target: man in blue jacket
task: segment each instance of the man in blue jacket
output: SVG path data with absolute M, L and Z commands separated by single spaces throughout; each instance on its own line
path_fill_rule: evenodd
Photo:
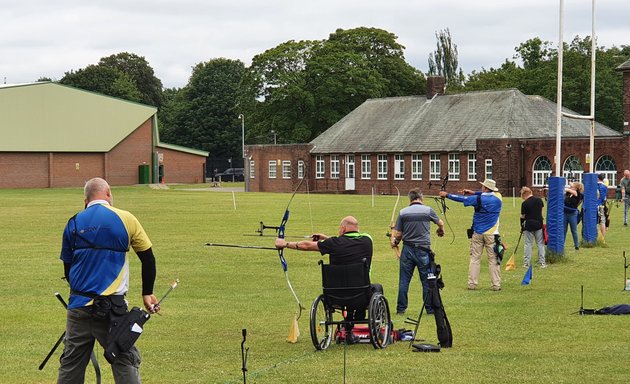
M 497 188 L 494 180 L 490 179 L 486 179 L 481 183 L 482 191 L 474 191 L 466 189 L 462 191 L 463 195 L 455 194 L 451 194 L 444 191 L 440 191 L 440 197 L 463 203 L 466 206 L 473 206 L 475 210 L 473 217 L 470 251 L 470 258 L 468 282 L 468 289 L 473 290 L 477 289 L 480 270 L 480 261 L 483 250 L 485 247 L 489 263 L 489 271 L 491 282 L 491 289 L 495 291 L 501 291 L 501 286 L 500 265 L 494 250 L 495 240 L 495 235 L 499 235 L 499 218 L 502 207 L 502 197 Z

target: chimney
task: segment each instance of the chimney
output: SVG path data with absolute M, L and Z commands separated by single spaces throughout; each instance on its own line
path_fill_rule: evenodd
M 445 90 L 445 78 L 442 76 L 427 76 L 427 91 L 426 95 L 427 99 L 431 99 L 437 94 L 444 94 Z
M 617 71 L 622 72 L 623 76 L 623 95 L 622 99 L 623 111 L 623 131 L 625 135 L 630 135 L 630 60 L 628 60 L 622 64 L 615 69 Z

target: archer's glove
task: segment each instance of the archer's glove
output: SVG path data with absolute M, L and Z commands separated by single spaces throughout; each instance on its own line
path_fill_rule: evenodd
M 445 233 L 443 228 L 438 228 L 436 231 L 437 236 L 439 237 L 443 237 Z

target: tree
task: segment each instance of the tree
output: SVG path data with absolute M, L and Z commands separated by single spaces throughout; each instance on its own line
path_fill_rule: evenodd
M 123 52 L 106 57 L 101 58 L 98 65 L 108 68 L 115 68 L 128 75 L 133 81 L 141 94 L 141 102 L 153 106 L 160 107 L 162 102 L 162 82 L 155 76 L 152 68 L 144 57 L 131 53 Z
M 209 151 L 213 157 L 241 157 L 241 125 L 238 119 L 239 112 L 235 109 L 237 100 L 238 88 L 245 70 L 245 66 L 241 61 L 221 58 L 196 64 L 188 83 L 182 90 L 170 90 L 166 93 L 167 97 L 163 107 L 164 113 L 161 130 L 163 137 L 176 144 Z
M 63 78 L 59 81 L 60 83 L 95 92 L 136 102 L 140 102 L 141 95 L 134 82 L 128 75 L 118 69 L 94 65 L 90 65 L 85 68 L 74 71 L 70 71 L 65 73 Z
M 449 29 L 444 30 L 435 33 L 437 41 L 437 47 L 435 52 L 430 54 L 428 61 L 429 67 L 429 75 L 439 75 L 444 77 L 447 87 L 455 89 L 461 89 L 464 84 L 465 77 L 461 68 L 459 68 L 458 59 L 458 54 L 457 45 L 452 42 L 452 38 Z

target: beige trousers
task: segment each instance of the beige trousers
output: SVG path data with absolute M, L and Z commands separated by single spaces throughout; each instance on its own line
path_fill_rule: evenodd
M 489 264 L 489 272 L 491 283 L 491 288 L 496 290 L 500 289 L 501 285 L 500 266 L 497 261 L 496 255 L 493 248 L 495 243 L 494 239 L 494 235 L 483 235 L 476 233 L 474 233 L 471 239 L 470 248 L 470 259 L 468 281 L 468 285 L 469 289 L 476 289 L 478 285 L 478 280 L 480 272 L 480 265 L 483 249 L 485 248 Z

